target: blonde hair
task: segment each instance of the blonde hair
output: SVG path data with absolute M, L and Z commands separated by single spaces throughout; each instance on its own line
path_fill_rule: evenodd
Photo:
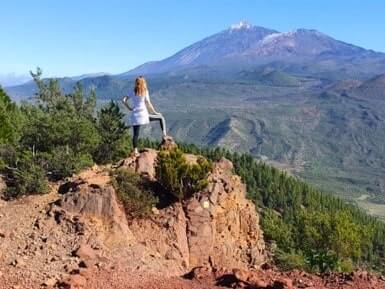
M 135 82 L 135 86 L 134 91 L 135 95 L 140 96 L 145 96 L 148 92 L 147 83 L 144 77 L 142 76 L 140 76 L 136 78 Z

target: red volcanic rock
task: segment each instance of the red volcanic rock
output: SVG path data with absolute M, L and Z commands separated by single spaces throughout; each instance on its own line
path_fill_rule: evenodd
M 84 260 L 94 260 L 96 257 L 96 253 L 94 249 L 92 249 L 90 245 L 86 244 L 82 244 L 75 252 L 75 255 Z
M 72 275 L 66 278 L 66 279 L 59 283 L 59 288 L 66 289 L 82 289 L 86 287 L 87 282 L 86 278 L 78 274 L 74 275 Z

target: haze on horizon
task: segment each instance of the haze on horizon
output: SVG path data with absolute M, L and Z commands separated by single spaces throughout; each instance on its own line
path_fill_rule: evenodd
M 4 2 L 0 15 L 6 25 L 2 26 L 2 41 L 9 44 L 0 46 L 0 83 L 5 79 L 22 78 L 37 66 L 43 67 L 45 76 L 70 76 L 97 72 L 122 73 L 148 61 L 162 59 L 195 42 L 227 28 L 241 20 L 246 20 L 253 24 L 282 31 L 288 31 L 298 28 L 316 29 L 337 39 L 369 49 L 385 52 L 385 39 L 379 36 L 384 31 L 385 25 L 382 13 L 385 9 L 385 2 L 367 1 L 363 4 L 359 0 L 347 1 L 307 1 L 301 0 L 288 2 L 283 0 L 261 1 L 201 1 L 186 1 L 168 0 L 155 2 L 148 0 L 141 1 L 139 6 L 136 1 L 84 1 L 80 2 L 73 0 L 62 2 L 16 0 Z

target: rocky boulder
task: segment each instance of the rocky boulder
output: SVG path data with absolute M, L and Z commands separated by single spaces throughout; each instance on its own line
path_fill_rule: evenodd
M 254 206 L 250 201 L 246 199 L 246 189 L 239 176 L 233 175 L 232 170 L 232 163 L 226 159 L 222 159 L 215 164 L 213 172 L 209 178 L 209 184 L 206 190 L 187 202 L 185 206 L 186 218 L 188 219 L 187 230 L 190 252 L 190 266 L 193 267 L 206 264 L 210 264 L 216 267 L 226 267 L 231 268 L 238 267 L 257 267 L 263 263 L 265 259 L 265 249 L 263 239 L 262 232 L 259 226 L 259 218 Z
M 129 226 L 138 241 L 147 244 L 151 249 L 164 258 L 171 260 L 186 271 L 198 266 L 209 266 L 235 268 L 257 267 L 265 261 L 265 250 L 262 233 L 259 224 L 259 218 L 254 206 L 245 196 L 246 190 L 239 177 L 232 174 L 232 163 L 227 160 L 223 159 L 214 165 L 213 171 L 209 178 L 209 184 L 206 190 L 197 194 L 192 198 L 181 203 L 177 203 L 162 210 L 150 220 L 136 220 Z
M 91 169 L 83 172 L 76 176 L 67 180 L 64 184 L 60 186 L 59 191 L 62 195 L 61 199 L 56 203 L 63 209 L 71 213 L 80 215 L 87 218 L 91 221 L 93 229 L 98 233 L 97 237 L 103 241 L 104 245 L 111 247 L 129 244 L 132 240 L 133 236 L 128 228 L 127 220 L 123 210 L 119 204 L 116 193 L 110 181 L 110 177 L 106 171 Z

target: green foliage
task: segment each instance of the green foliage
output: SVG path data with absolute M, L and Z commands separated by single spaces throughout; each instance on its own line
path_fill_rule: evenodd
M 92 166 L 93 162 L 91 154 L 85 153 L 75 153 L 67 146 L 63 146 L 59 147 L 55 147 L 51 152 L 47 153 L 43 153 L 39 154 L 39 161 L 51 179 L 55 180 L 59 180 L 64 178 L 70 176 L 75 173 L 86 167 Z
M 338 264 L 338 271 L 343 272 L 353 272 L 355 268 L 354 264 L 351 259 L 347 259 L 345 260 L 340 260 Z
M 184 156 L 182 151 L 177 148 L 175 148 L 169 151 L 165 150 L 160 151 L 158 155 L 156 169 L 156 175 L 158 180 L 164 188 L 176 196 L 180 200 L 190 197 L 193 194 L 204 189 L 208 185 L 207 179 L 208 173 L 211 171 L 212 167 L 211 163 L 202 157 L 199 156 L 196 163 L 189 163 Z
M 322 251 L 312 250 L 310 255 L 309 252 L 307 256 L 307 257 L 310 270 L 316 272 L 328 272 L 335 271 L 339 268 L 338 265 L 340 261 L 334 253 L 335 252 L 329 251 Z
M 278 213 L 270 209 L 266 209 L 263 213 L 263 217 L 261 221 L 264 231 L 264 236 L 267 241 L 275 241 L 279 248 L 287 251 L 293 248 L 294 242 L 292 236 L 292 229 L 289 224 L 286 224 L 278 214 Z
M 15 144 L 19 137 L 19 132 L 22 121 L 22 118 L 18 108 L 15 103 L 13 103 L 3 89 L 0 86 L 0 144 Z
M 307 265 L 307 261 L 305 257 L 301 251 L 297 252 L 291 251 L 286 252 L 281 250 L 279 250 L 275 252 L 275 259 L 276 263 L 282 270 L 287 271 L 288 271 L 296 269 L 306 270 L 308 268 Z
M 151 213 L 151 209 L 156 205 L 158 201 L 156 197 L 147 189 L 145 184 L 141 179 L 139 175 L 132 170 L 128 169 L 119 169 L 111 172 L 112 177 L 112 183 L 115 189 L 120 200 L 123 204 L 127 215 L 131 217 L 148 217 Z
M 89 94 L 85 95 L 83 88 L 78 82 L 75 86 L 72 93 L 64 94 L 57 79 L 41 79 L 42 72 L 39 67 L 36 72 L 31 74 L 37 86 L 36 101 L 37 105 L 23 104 L 20 108 L 10 101 L 9 97 L 0 89 L 0 150 L 0 172 L 5 172 L 9 178 L 9 197 L 15 197 L 26 194 L 46 191 L 46 176 L 55 180 L 67 177 L 96 162 L 104 164 L 108 162 L 115 161 L 127 155 L 130 149 L 129 135 L 123 121 L 124 116 L 116 103 L 111 102 L 99 111 L 97 120 L 95 117 L 96 95 L 92 89 Z M 14 149 L 9 149 L 10 144 L 14 145 Z M 23 115 L 25 121 L 22 121 L 21 115 Z
M 6 178 L 7 186 L 8 186 L 4 196 L 7 198 L 14 198 L 29 194 L 40 194 L 47 193 L 49 190 L 48 182 L 43 169 L 36 160 L 31 153 L 25 152 L 21 154 L 16 154 L 12 155 L 8 161 L 11 165 L 2 170 Z
M 128 155 L 130 148 L 130 137 L 127 129 L 123 120 L 124 114 L 120 110 L 119 106 L 113 101 L 110 101 L 109 104 L 102 108 L 98 114 L 97 128 L 101 136 L 101 142 L 96 150 L 95 155 L 95 160 L 100 163 L 114 162 Z
M 76 153 L 88 152 L 90 153 L 94 152 L 100 141 L 100 137 L 96 128 L 93 122 L 87 118 L 75 115 L 73 112 L 64 110 L 53 110 L 49 112 L 46 112 L 36 107 L 30 106 L 25 106 L 21 108 L 29 121 L 25 125 L 22 130 L 22 135 L 21 144 L 23 148 L 32 150 L 35 152 L 49 152 L 56 147 L 67 146 Z

